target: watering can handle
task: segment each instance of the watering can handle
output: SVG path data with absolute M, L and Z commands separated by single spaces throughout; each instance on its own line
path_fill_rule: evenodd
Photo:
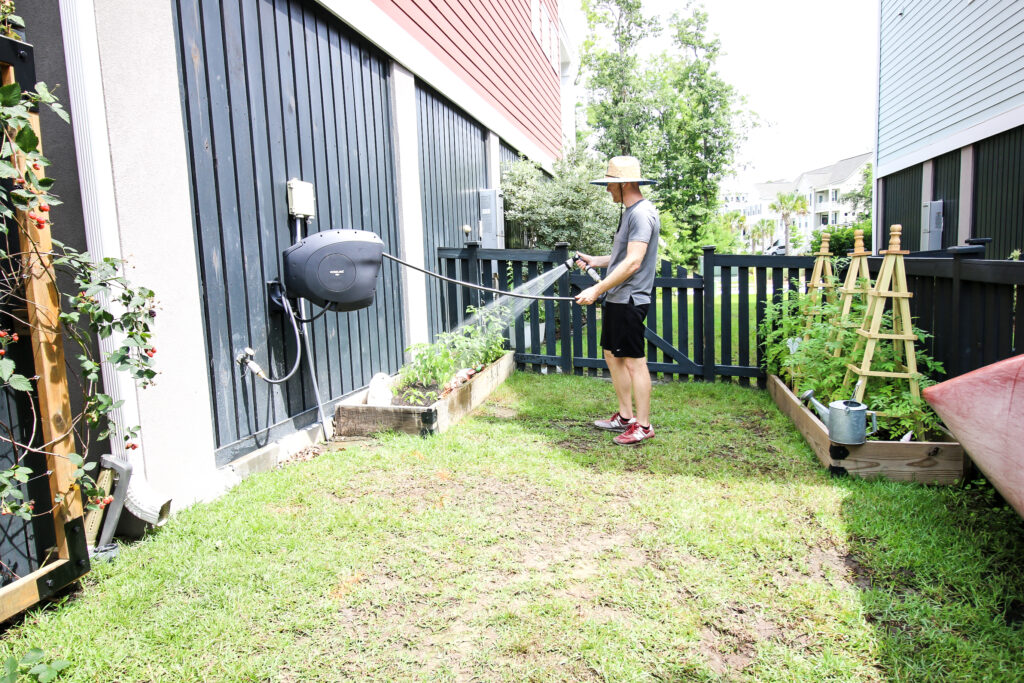
M 868 411 L 868 413 L 871 417 L 871 421 L 872 425 L 871 431 L 867 433 L 868 436 L 872 435 L 877 432 L 878 427 L 877 426 L 876 411 Z

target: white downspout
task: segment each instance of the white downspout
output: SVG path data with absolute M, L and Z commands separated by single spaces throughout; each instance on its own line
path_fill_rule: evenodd
M 95 15 L 94 0 L 59 0 L 68 82 L 68 95 L 73 126 L 87 247 L 93 259 L 122 258 L 106 117 Z M 147 483 L 143 439 L 139 436 L 140 449 L 131 454 L 121 438 L 110 438 L 111 454 L 118 459 L 132 464 L 133 472 L 129 484 L 126 506 L 136 517 L 152 524 L 161 524 L 169 514 L 170 500 L 157 492 Z M 139 425 L 139 403 L 135 381 L 124 372 L 118 372 L 107 363 L 102 363 L 103 388 L 114 400 L 124 402 L 112 415 L 118 425 Z M 115 338 L 98 340 L 100 353 L 104 357 L 115 348 Z

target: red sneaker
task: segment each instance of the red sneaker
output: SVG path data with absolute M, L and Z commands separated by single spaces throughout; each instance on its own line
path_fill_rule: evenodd
M 634 445 L 646 440 L 653 439 L 654 435 L 653 426 L 643 427 L 635 419 L 623 433 L 613 438 L 614 442 L 619 445 Z
M 609 420 L 598 420 L 594 422 L 594 426 L 600 429 L 620 432 L 625 431 L 628 427 L 636 422 L 635 418 L 624 419 L 617 411 Z

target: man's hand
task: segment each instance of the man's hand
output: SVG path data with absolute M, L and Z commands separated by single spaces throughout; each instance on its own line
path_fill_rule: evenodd
M 594 285 L 580 292 L 575 298 L 575 302 L 580 305 L 590 305 L 595 303 L 597 299 L 601 294 L 598 285 Z
M 576 266 L 581 269 L 585 269 L 592 266 L 591 265 L 593 257 L 589 255 L 581 253 L 577 253 L 577 258 L 575 262 Z

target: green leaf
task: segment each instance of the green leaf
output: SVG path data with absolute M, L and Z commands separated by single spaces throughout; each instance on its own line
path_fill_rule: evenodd
M 30 380 L 24 376 L 19 374 L 13 374 L 8 381 L 8 385 L 13 389 L 19 391 L 31 392 L 33 390 L 33 386 Z
M 45 671 L 37 675 L 37 680 L 41 683 L 48 683 L 53 680 L 57 676 L 59 672 L 49 667 Z
M 59 672 L 65 669 L 71 665 L 71 662 L 64 660 L 56 660 L 49 665 L 56 671 Z
M 11 164 L 8 161 L 0 160 L 0 178 L 15 178 L 20 176 L 20 172 Z
M 0 359 L 0 380 L 7 382 L 13 373 L 15 368 L 15 364 L 13 360 L 6 358 Z
M 84 463 L 84 460 L 82 456 L 76 453 L 71 453 L 67 455 L 67 458 L 71 464 L 81 467 Z
M 2 87 L 0 87 L 0 105 L 7 107 L 13 107 L 20 103 L 21 97 L 21 89 L 19 83 L 12 83 Z
M 5 673 L 3 679 L 3 683 L 16 683 L 18 675 L 18 662 L 14 656 L 10 656 L 6 661 L 5 666 Z
M 45 672 L 49 672 L 50 668 L 46 663 L 40 663 L 31 668 L 27 673 L 32 676 L 36 676 L 38 677 Z
M 28 153 L 36 151 L 39 143 L 39 139 L 33 129 L 26 125 L 19 130 L 15 138 L 15 143 L 23 152 Z
M 33 648 L 21 658 L 20 666 L 28 666 L 33 665 L 41 661 L 44 657 L 44 651 L 39 648 Z

